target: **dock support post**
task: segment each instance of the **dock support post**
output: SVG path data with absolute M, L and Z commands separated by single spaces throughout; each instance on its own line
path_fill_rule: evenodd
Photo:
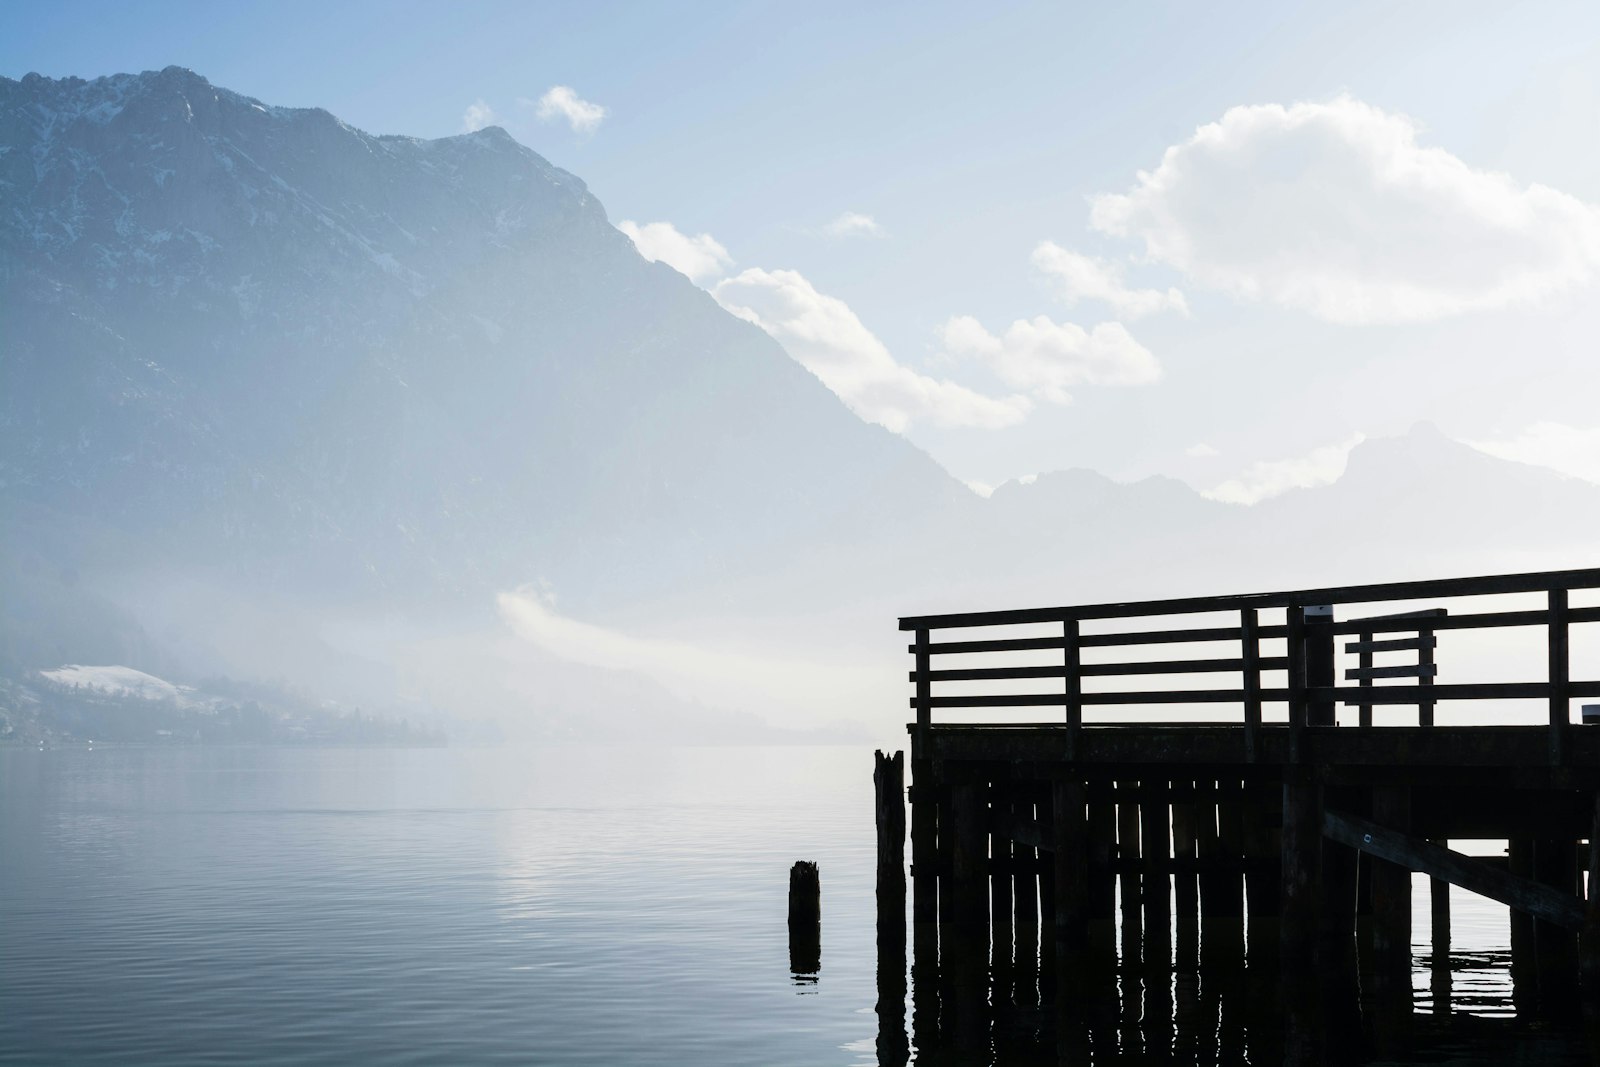
M 1170 862 L 1171 852 L 1169 786 L 1166 780 L 1147 780 L 1143 782 L 1144 799 L 1140 811 L 1146 945 L 1146 963 L 1166 967 L 1171 945 L 1171 897 Z
M 1005 824 L 1011 808 L 1012 785 L 1008 782 L 996 780 L 989 785 L 989 808 L 992 814 L 989 831 L 990 876 L 988 890 L 996 962 L 1003 956 L 1008 963 L 1011 959 L 1012 945 L 1014 863 L 1011 836 Z
M 1451 925 L 1450 884 L 1442 879 L 1430 878 L 1430 909 L 1431 927 L 1430 936 L 1432 951 L 1436 961 L 1443 959 L 1447 965 L 1452 941 Z M 1433 843 L 1442 847 L 1449 847 L 1449 839 L 1436 839 Z
M 1013 843 L 1012 852 L 1016 869 L 1013 875 L 1016 952 L 1018 968 L 1030 971 L 1037 967 L 1039 947 L 1039 925 L 1038 858 L 1034 846 Z M 1034 822 L 1034 802 L 1024 783 L 1012 791 L 1012 810 L 1018 821 Z
M 1116 782 L 1116 820 L 1122 954 L 1126 961 L 1138 956 L 1143 927 L 1139 862 L 1140 856 L 1140 815 L 1136 795 L 1139 783 L 1131 781 Z
M 1587 855 L 1587 888 L 1584 924 L 1580 937 L 1580 969 L 1586 1005 L 1600 1007 L 1600 792 L 1596 792 Z
M 1513 1001 L 1519 1016 L 1528 1013 L 1538 1002 L 1538 971 L 1536 959 L 1534 919 L 1525 912 L 1512 908 L 1510 912 L 1511 973 L 1513 985 Z M 1531 879 L 1534 875 L 1534 842 L 1525 838 L 1511 838 L 1508 842 L 1508 870 L 1513 876 Z
M 938 916 L 937 821 L 937 792 L 933 782 L 932 762 L 926 758 L 913 761 L 913 781 L 910 795 L 913 896 L 912 916 L 915 925 L 932 929 L 936 925 Z
M 953 924 L 968 930 L 987 929 L 988 843 L 986 824 L 986 784 L 970 781 L 959 781 L 951 790 L 951 805 L 953 820 L 951 867 Z
M 1377 975 L 1381 985 L 1410 994 L 1409 982 L 1412 902 L 1412 876 L 1408 868 L 1368 855 L 1362 861 L 1371 865 L 1371 890 L 1374 951 Z M 1401 833 L 1410 833 L 1411 790 L 1405 786 L 1384 786 L 1375 789 L 1372 802 L 1373 821 Z M 1436 941 L 1433 950 L 1439 952 Z
M 1116 818 L 1113 792 L 1110 782 L 1097 781 L 1086 784 L 1088 831 L 1088 866 L 1089 882 L 1087 904 L 1089 921 L 1093 924 L 1105 923 L 1108 928 L 1115 920 L 1115 886 Z
M 1283 822 L 1281 846 L 1281 952 L 1286 972 L 1305 967 L 1306 963 L 1317 959 L 1317 953 L 1322 877 L 1322 790 L 1307 767 L 1290 766 L 1285 768 L 1283 791 Z
M 1198 874 L 1197 811 L 1201 808 L 1195 789 L 1196 783 L 1190 780 L 1179 783 L 1188 794 L 1188 798 L 1174 799 L 1172 806 L 1172 845 L 1175 917 L 1180 932 L 1196 927 L 1198 910 Z
M 878 937 L 879 944 L 905 945 L 906 887 L 904 864 L 904 846 L 906 827 L 904 792 L 904 752 L 898 751 L 891 756 L 876 750 L 874 772 L 877 849 L 876 889 Z
M 1085 807 L 1086 799 L 1084 783 L 1072 771 L 1069 777 L 1055 780 L 1052 784 L 1052 796 L 1054 848 L 1054 920 L 1057 945 L 1068 950 L 1080 950 L 1085 944 L 1088 913 L 1088 831 Z M 1067 967 L 1058 967 L 1058 973 L 1065 974 Z
M 1541 919 L 1535 919 L 1535 955 L 1539 973 L 1540 1005 L 1543 1012 L 1559 1012 L 1571 1006 L 1575 999 L 1577 972 L 1576 947 L 1572 931 Z M 1534 845 L 1534 877 L 1538 881 L 1569 894 L 1573 893 L 1577 882 L 1575 841 L 1553 838 L 1537 840 Z

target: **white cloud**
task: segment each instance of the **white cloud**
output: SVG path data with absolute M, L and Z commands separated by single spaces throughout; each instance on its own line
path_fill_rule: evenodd
M 1079 385 L 1137 385 L 1155 382 L 1162 374 L 1154 356 L 1136 341 L 1120 323 L 1101 323 L 1089 331 L 1071 323 L 1055 323 L 1045 316 L 1013 322 L 1002 337 L 994 336 L 972 316 L 958 316 L 948 320 L 939 332 L 946 352 L 955 357 L 977 358 L 988 364 L 1007 385 L 1060 405 L 1072 402 L 1068 388 Z
M 1467 441 L 1471 446 L 1499 458 L 1547 467 L 1564 474 L 1600 483 L 1600 427 L 1578 428 L 1554 422 L 1539 422 L 1528 426 L 1516 435 L 1489 440 Z
M 1202 442 L 1189 446 L 1185 451 L 1185 455 L 1191 458 L 1212 458 L 1220 455 L 1219 450 L 1207 443 Z
M 542 121 L 565 119 L 575 133 L 589 133 L 596 129 L 608 113 L 605 107 L 582 99 L 570 86 L 557 85 L 545 92 L 536 102 L 526 101 L 535 107 L 537 116 Z
M 861 236 L 879 237 L 884 235 L 885 231 L 871 216 L 850 211 L 846 211 L 830 222 L 823 229 L 827 235 L 838 238 Z
M 1166 152 L 1155 170 L 1141 173 L 1129 192 L 1093 198 L 1090 223 L 1104 233 L 1140 239 L 1149 258 L 1179 268 L 1194 281 L 1244 298 L 1269 300 L 1335 322 L 1350 324 L 1430 320 L 1467 311 L 1530 304 L 1592 281 L 1600 264 L 1600 208 L 1543 185 L 1520 186 L 1505 174 L 1478 170 L 1440 148 L 1420 146 L 1412 119 L 1342 97 L 1330 102 L 1236 107 Z
M 1307 488 L 1331 484 L 1339 479 L 1345 471 L 1351 450 L 1365 439 L 1365 435 L 1358 433 L 1347 440 L 1315 449 L 1306 455 L 1284 459 L 1256 462 L 1241 474 L 1202 493 L 1205 497 L 1222 502 L 1249 505 L 1296 488 Z
M 761 327 L 863 418 L 902 433 L 912 421 L 925 420 L 938 425 L 995 428 L 1022 422 L 1031 406 L 1025 397 L 992 398 L 947 380 L 932 379 L 900 364 L 842 300 L 819 293 L 803 276 L 794 271 L 751 269 L 717 284 L 711 292 L 725 309 Z
M 652 262 L 664 262 L 697 283 L 720 277 L 734 262 L 726 249 L 707 233 L 691 236 L 679 232 L 670 222 L 654 222 L 642 225 L 629 220 L 618 222 L 618 228 L 631 239 L 642 256 Z
M 991 497 L 995 490 L 995 486 L 978 480 L 969 480 L 964 483 L 972 492 L 981 497 L 986 498 Z
M 841 693 L 870 693 L 879 688 L 880 667 L 810 660 L 795 655 L 791 642 L 779 653 L 749 647 L 748 631 L 741 645 L 632 634 L 560 615 L 550 598 L 529 587 L 497 594 L 499 615 L 518 638 L 559 659 L 605 670 L 626 672 L 650 678 L 678 696 L 717 706 L 747 710 L 758 693 L 769 701 L 768 712 L 827 705 Z
M 471 133 L 497 123 L 497 117 L 490 106 L 480 98 L 468 106 L 463 114 L 462 121 L 462 129 L 464 133 Z
M 1183 294 L 1173 287 L 1165 291 L 1128 288 L 1122 279 L 1122 268 L 1118 265 L 1071 251 L 1049 241 L 1039 243 L 1032 254 L 1031 261 L 1035 268 L 1055 278 L 1059 285 L 1063 299 L 1070 305 L 1082 299 L 1103 301 L 1124 318 L 1134 318 L 1165 310 L 1172 310 L 1186 314 L 1188 310 Z

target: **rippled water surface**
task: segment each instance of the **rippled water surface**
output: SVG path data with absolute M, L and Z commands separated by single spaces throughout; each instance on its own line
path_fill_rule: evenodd
M 860 748 L 444 750 L 154 748 L 30 750 L 0 748 L 0 1064 L 547 1064 L 844 1065 L 877 1062 L 871 752 Z M 1056 979 L 1024 950 L 979 964 L 975 1012 L 948 999 L 966 978 L 922 974 L 903 1013 L 920 1063 L 1141 1063 L 1153 1054 L 1194 1063 L 1282 1062 L 1282 1039 L 1260 1007 L 1271 1000 L 1276 963 L 1254 972 L 1212 931 L 1186 949 L 1181 936 L 1168 974 L 1127 956 L 1094 985 L 1082 1032 L 1069 1037 L 1040 994 Z M 1509 976 L 1506 911 L 1457 892 L 1450 969 L 1429 967 L 1427 883 L 1418 880 L 1413 1008 L 1400 1043 L 1361 1039 L 1354 1062 L 1587 1063 L 1579 1021 L 1519 1016 Z M 814 978 L 790 973 L 785 915 L 789 866 L 796 858 L 820 863 L 823 888 L 822 968 Z M 901 1020 L 899 995 L 884 1000 L 891 1027 Z

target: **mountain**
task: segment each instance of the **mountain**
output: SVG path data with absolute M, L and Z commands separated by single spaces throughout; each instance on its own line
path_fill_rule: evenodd
M 367 134 L 320 110 L 271 107 L 179 68 L 95 79 L 0 78 L 0 714 L 14 693 L 45 702 L 50 669 L 135 670 L 175 685 L 253 686 L 440 721 L 442 714 L 522 717 L 522 736 L 776 737 L 749 716 L 810 728 L 836 720 L 897 724 L 904 712 L 902 614 L 1214 593 L 1591 564 L 1600 487 L 1485 456 L 1428 428 L 1357 446 L 1342 480 L 1245 507 L 1215 502 L 1168 478 L 1122 485 L 1089 470 L 1056 471 L 978 499 L 904 439 L 861 421 L 760 329 L 729 314 L 675 270 L 643 260 L 582 182 L 494 128 L 437 140 Z
M 759 329 L 732 317 L 675 271 L 643 261 L 582 183 L 495 128 L 435 141 L 362 133 L 323 111 L 274 108 L 174 68 L 105 78 L 0 80 L 0 293 L 7 319 L 0 383 L 0 488 L 22 541 L 83 571 L 221 571 L 244 584 L 336 599 L 463 595 L 537 581 L 582 611 L 720 583 L 783 558 L 785 545 L 827 543 L 890 518 L 899 523 L 958 506 L 967 493 L 906 441 L 858 420 Z

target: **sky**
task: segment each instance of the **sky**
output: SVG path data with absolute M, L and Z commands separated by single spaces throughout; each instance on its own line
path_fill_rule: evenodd
M 1124 480 L 1164 474 L 1241 504 L 1336 478 L 1353 444 L 1425 421 L 1494 453 L 1600 481 L 1600 300 L 1600 7 L 1590 4 L 1069 5 L 983 4 L 52 3 L 0 7 L 0 75 L 91 76 L 180 65 L 269 104 L 322 107 L 366 131 L 440 138 L 495 124 L 586 182 L 644 254 L 678 267 L 734 313 L 760 324 L 864 417 L 905 435 L 978 491 L 1040 472 L 1085 466 Z

